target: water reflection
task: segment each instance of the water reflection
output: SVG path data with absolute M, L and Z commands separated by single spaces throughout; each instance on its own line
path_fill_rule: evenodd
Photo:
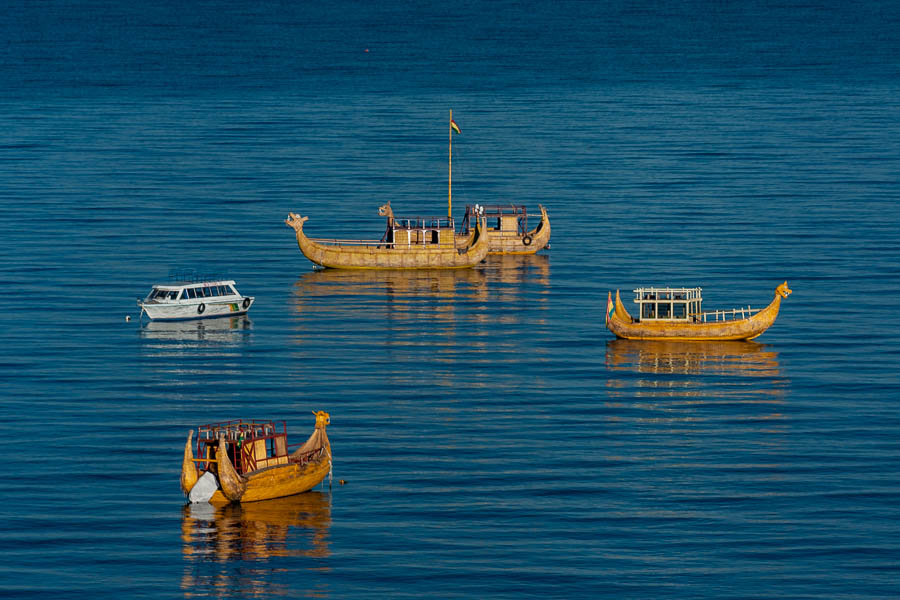
M 278 564 L 279 569 L 327 570 L 327 565 L 321 560 L 330 556 L 329 533 L 331 522 L 330 493 L 308 492 L 285 498 L 216 508 L 207 504 L 186 505 L 183 510 L 182 527 L 182 549 L 185 565 L 182 586 L 185 597 L 214 595 L 239 597 L 285 595 L 296 593 L 297 582 L 292 582 L 291 589 L 281 589 L 265 577 L 274 566 L 269 565 L 273 560 L 285 558 L 300 559 Z M 316 590 L 308 590 L 310 594 L 317 595 Z
M 252 323 L 247 316 L 181 321 L 150 321 L 143 324 L 138 332 L 143 339 L 168 342 L 204 342 L 237 343 L 243 339 L 242 335 L 251 329 Z
M 500 371 L 512 376 L 513 370 L 487 369 L 521 361 L 523 340 L 530 340 L 549 331 L 550 303 L 550 269 L 548 256 L 492 256 L 476 268 L 453 270 L 326 270 L 307 272 L 296 280 L 291 301 L 295 355 L 298 365 L 317 363 L 332 369 L 342 365 L 357 369 L 365 365 L 378 372 L 386 363 L 393 365 L 389 386 L 422 386 L 421 367 L 428 363 L 428 385 L 450 387 L 457 384 L 461 368 L 472 375 L 467 381 L 473 385 L 497 384 Z M 552 349 L 532 347 L 529 357 L 535 361 Z
M 427 312 L 451 313 L 462 305 L 492 301 L 516 301 L 528 292 L 527 285 L 537 285 L 545 296 L 549 287 L 549 258 L 545 255 L 528 256 L 489 256 L 479 268 L 448 270 L 349 270 L 327 269 L 309 272 L 301 276 L 295 285 L 293 308 L 297 314 L 332 314 L 343 309 L 354 310 L 361 308 L 379 309 L 384 300 L 387 313 L 421 313 L 422 307 L 433 307 Z M 328 298 L 328 302 L 319 302 L 323 298 Z
M 486 279 L 483 272 L 475 269 L 441 270 L 436 269 L 412 270 L 359 270 L 325 269 L 310 272 L 301 276 L 295 287 L 295 296 L 297 300 L 324 295 L 331 296 L 356 296 L 369 293 L 385 293 L 388 298 L 397 299 L 420 297 L 424 295 L 445 298 L 460 294 L 477 293 L 484 286 Z M 305 307 L 295 305 L 298 310 Z
M 766 346 L 752 342 L 731 341 L 727 342 L 685 342 L 645 341 L 617 339 L 607 343 L 606 362 L 608 370 L 629 370 L 641 373 L 712 374 L 765 377 L 777 377 L 781 375 L 777 353 Z
M 782 372 L 778 359 L 778 353 L 767 346 L 751 342 L 669 342 L 625 340 L 618 339 L 607 342 L 606 365 L 610 374 L 607 384 L 614 396 L 632 393 L 639 397 L 694 397 L 709 396 L 718 399 L 727 398 L 753 402 L 780 401 L 784 395 L 788 382 Z

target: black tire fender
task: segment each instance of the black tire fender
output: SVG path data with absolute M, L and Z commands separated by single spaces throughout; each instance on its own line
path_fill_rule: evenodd
M 206 307 L 204 303 L 200 303 L 197 308 L 198 315 L 199 314 L 203 314 L 205 311 Z
M 251 302 L 250 298 L 244 298 L 243 303 L 242 301 L 242 306 L 245 310 L 248 309 L 251 303 Z
M 522 243 L 526 246 L 530 246 L 532 242 L 532 238 L 530 235 L 526 234 L 522 239 Z

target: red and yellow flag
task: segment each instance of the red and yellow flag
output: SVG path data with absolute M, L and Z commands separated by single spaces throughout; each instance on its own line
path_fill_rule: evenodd
M 455 121 L 451 119 L 450 122 L 450 128 L 458 134 L 461 134 L 461 132 Z
M 610 319 L 614 311 L 614 305 L 611 296 L 611 292 L 608 292 L 608 298 L 606 312 L 606 324 L 608 325 Z

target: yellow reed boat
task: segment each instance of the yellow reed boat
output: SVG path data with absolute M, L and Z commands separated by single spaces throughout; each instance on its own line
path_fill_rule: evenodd
M 316 413 L 315 429 L 306 442 L 289 453 L 285 421 L 230 421 L 197 427 L 197 458 L 194 454 L 193 440 L 194 430 L 190 431 L 185 445 L 181 478 L 181 485 L 190 502 L 207 502 L 217 505 L 239 502 L 244 503 L 283 497 L 308 491 L 320 483 L 331 473 L 332 464 L 331 447 L 325 430 L 330 421 L 329 413 L 320 411 Z
M 432 217 L 396 218 L 389 202 L 379 208 L 379 214 L 387 219 L 386 233 L 377 241 L 308 238 L 302 229 L 307 218 L 291 212 L 285 221 L 286 225 L 294 229 L 300 251 L 311 261 L 320 267 L 347 269 L 453 269 L 470 268 L 481 262 L 489 251 L 489 243 L 484 231 L 484 218 L 475 218 L 476 224 L 466 236 L 456 236 L 452 213 L 452 142 L 454 132 L 461 133 L 450 112 L 450 117 L 448 130 L 450 150 L 449 157 L 448 212 L 447 217 Z
M 701 288 L 640 288 L 635 290 L 635 302 L 638 306 L 638 317 L 632 317 L 623 306 L 618 289 L 614 303 L 610 292 L 607 300 L 606 327 L 619 338 L 636 340 L 719 341 L 755 339 L 773 324 L 778 314 L 782 298 L 787 298 L 792 292 L 785 281 L 776 288 L 773 301 L 764 309 L 743 308 L 703 312 L 701 307 L 702 301 Z
M 447 269 L 470 268 L 481 262 L 489 251 L 488 239 L 483 233 L 482 223 L 478 224 L 467 238 L 460 240 L 456 238 L 453 219 L 438 217 L 395 218 L 389 202 L 379 208 L 379 214 L 387 219 L 386 231 L 381 240 L 357 240 L 315 239 L 307 237 L 303 230 L 303 224 L 309 218 L 290 213 L 285 223 L 294 229 L 299 249 L 311 262 L 322 267 L 345 269 Z
M 495 205 L 485 206 L 477 205 L 467 205 L 458 236 L 459 239 L 465 239 L 471 232 L 472 224 L 480 218 L 485 220 L 485 232 L 489 242 L 489 254 L 516 254 L 529 255 L 550 247 L 549 241 L 551 232 L 549 219 L 546 209 L 540 204 L 541 220 L 534 228 L 528 229 L 528 215 L 525 205 Z

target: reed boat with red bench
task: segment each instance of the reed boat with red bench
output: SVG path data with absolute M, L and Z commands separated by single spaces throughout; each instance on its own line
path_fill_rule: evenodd
M 181 487 L 191 503 L 206 502 L 217 505 L 239 502 L 251 502 L 283 497 L 309 491 L 331 474 L 332 456 L 326 428 L 330 421 L 329 413 L 317 411 L 314 431 L 306 441 L 293 451 L 288 444 L 285 421 L 238 420 L 211 424 L 197 427 L 196 457 L 193 441 L 194 429 L 189 432 L 184 451 L 181 479 Z
M 782 298 L 787 298 L 792 292 L 786 281 L 776 287 L 773 301 L 763 309 L 742 308 L 725 310 L 702 311 L 702 288 L 639 288 L 635 290 L 635 302 L 638 306 L 638 317 L 632 317 L 622 304 L 618 289 L 614 300 L 609 292 L 606 313 L 606 326 L 618 338 L 637 340 L 680 341 L 703 341 L 753 340 L 767 330 L 776 321 Z

